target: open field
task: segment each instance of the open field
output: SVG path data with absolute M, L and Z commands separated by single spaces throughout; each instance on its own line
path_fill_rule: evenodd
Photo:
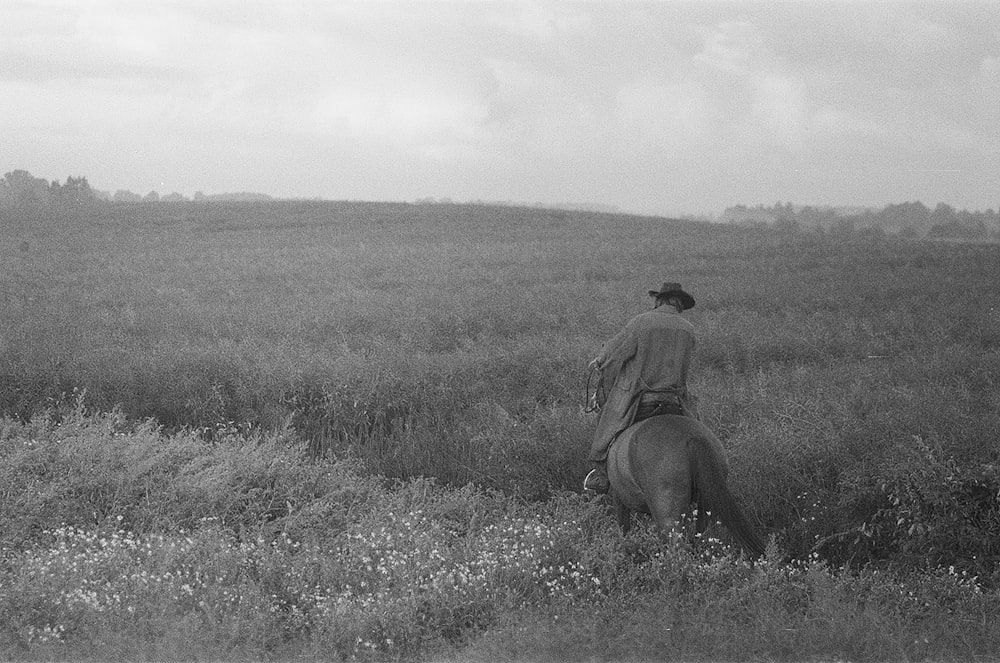
M 3 567 L 0 594 L 0 654 L 17 658 L 237 658 L 677 659 L 957 659 L 996 658 L 1000 543 L 1000 293 L 1000 245 L 917 242 L 860 234 L 782 233 L 637 217 L 476 206 L 290 202 L 261 204 L 114 205 L 87 219 L 0 220 L 0 434 Z M 693 552 L 659 543 L 648 531 L 621 540 L 602 506 L 576 495 L 594 418 L 582 412 L 587 361 L 627 318 L 650 306 L 645 291 L 666 280 L 680 280 L 699 302 L 688 315 L 699 333 L 692 383 L 703 417 L 730 453 L 732 482 L 748 513 L 775 539 L 767 562 L 753 567 L 710 542 Z

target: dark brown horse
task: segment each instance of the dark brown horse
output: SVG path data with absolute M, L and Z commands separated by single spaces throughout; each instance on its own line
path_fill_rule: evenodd
M 611 487 L 610 493 L 623 533 L 631 528 L 632 512 L 649 513 L 663 532 L 677 532 L 681 520 L 694 503 L 697 507 L 697 529 L 702 532 L 711 522 L 718 521 L 725 525 L 739 543 L 754 557 L 764 553 L 764 541 L 741 511 L 727 485 L 728 464 L 721 443 L 709 429 L 696 419 L 675 415 L 663 415 L 645 419 L 625 430 L 610 447 L 607 466 Z

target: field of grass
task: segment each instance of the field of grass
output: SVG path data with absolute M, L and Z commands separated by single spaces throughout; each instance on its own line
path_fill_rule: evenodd
M 1000 448 L 1000 245 L 897 241 L 886 237 L 772 232 L 648 218 L 477 206 L 291 202 L 259 204 L 114 205 L 83 219 L 0 219 L 0 519 L 0 656 L 29 659 L 332 658 L 504 660 L 733 659 L 963 659 L 996 657 L 1000 599 Z M 774 539 L 767 560 L 752 566 L 712 539 L 691 548 L 662 543 L 647 528 L 622 540 L 603 504 L 577 495 L 595 415 L 583 413 L 586 362 L 627 319 L 650 306 L 645 291 L 666 280 L 680 280 L 699 302 L 688 315 L 699 333 L 692 383 L 704 421 L 721 437 L 731 458 L 731 481 L 749 515 Z

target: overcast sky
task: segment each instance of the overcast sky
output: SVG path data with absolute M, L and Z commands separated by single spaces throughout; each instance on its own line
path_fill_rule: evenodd
M 427 196 L 472 199 L 602 203 L 649 214 L 718 212 L 732 204 L 880 205 L 915 200 L 977 210 L 1000 207 L 1000 2 L 571 3 L 218 1 L 214 0 L 62 1 L 0 0 L 0 170 L 21 168 L 51 180 L 84 174 L 97 189 L 168 193 L 256 191 L 282 196 L 367 200 L 411 200 Z

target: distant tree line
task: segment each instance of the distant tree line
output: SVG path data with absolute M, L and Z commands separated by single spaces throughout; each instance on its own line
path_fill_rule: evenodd
M 995 210 L 976 211 L 958 210 L 945 203 L 938 203 L 933 210 L 918 201 L 887 205 L 881 209 L 796 206 L 789 202 L 768 207 L 761 205 L 754 207 L 739 205 L 725 209 L 720 221 L 743 225 L 761 225 L 792 232 L 802 229 L 811 229 L 826 232 L 848 233 L 861 232 L 870 234 L 889 233 L 905 237 L 953 238 L 970 240 L 1000 238 L 1000 216 Z
M 199 191 L 194 194 L 193 198 L 189 198 L 179 193 L 175 192 L 161 196 L 157 191 L 153 190 L 144 195 L 136 194 L 127 190 L 117 190 L 109 199 L 113 202 L 127 202 L 134 203 L 138 202 L 153 203 L 161 202 L 166 203 L 180 202 L 239 201 L 249 202 L 274 200 L 270 195 L 250 192 L 225 193 L 219 194 L 205 194 Z
M 85 177 L 77 177 L 69 176 L 62 185 L 57 181 L 50 182 L 42 178 L 37 178 L 24 170 L 15 170 L 4 175 L 0 182 L 0 207 L 22 211 L 73 211 L 93 205 L 98 199 L 97 193 L 93 190 Z
M 809 229 L 821 232 L 882 234 L 890 233 L 905 237 L 952 238 L 973 240 L 1000 239 L 1000 215 L 992 209 L 981 211 L 958 210 L 945 203 L 938 203 L 933 210 L 918 201 L 887 205 L 883 209 L 798 206 L 779 202 L 770 207 L 737 205 L 726 209 L 718 220 L 727 223 L 770 227 L 787 232 Z M 117 190 L 114 194 L 93 189 L 85 176 L 70 176 L 62 183 L 34 177 L 27 170 L 15 170 L 5 174 L 0 181 L 0 210 L 11 210 L 24 214 L 78 211 L 102 203 L 163 203 L 229 201 L 266 201 L 274 199 L 266 194 L 247 192 L 213 194 L 207 195 L 199 191 L 190 199 L 176 192 L 162 196 L 154 190 L 142 195 L 126 190 Z M 614 212 L 618 208 L 587 205 L 560 205 L 559 208 Z M 418 203 L 450 203 L 450 199 L 418 199 Z M 514 205 L 521 203 L 506 201 L 499 204 Z
M 213 194 L 207 195 L 199 191 L 190 199 L 176 192 L 161 196 L 155 190 L 143 195 L 120 189 L 113 194 L 93 189 L 86 178 L 70 176 L 62 183 L 35 177 L 27 170 L 15 170 L 5 174 L 0 180 L 0 208 L 28 214 L 37 213 L 69 212 L 84 209 L 102 203 L 155 203 L 225 201 L 261 201 L 272 200 L 270 195 L 248 192 Z

